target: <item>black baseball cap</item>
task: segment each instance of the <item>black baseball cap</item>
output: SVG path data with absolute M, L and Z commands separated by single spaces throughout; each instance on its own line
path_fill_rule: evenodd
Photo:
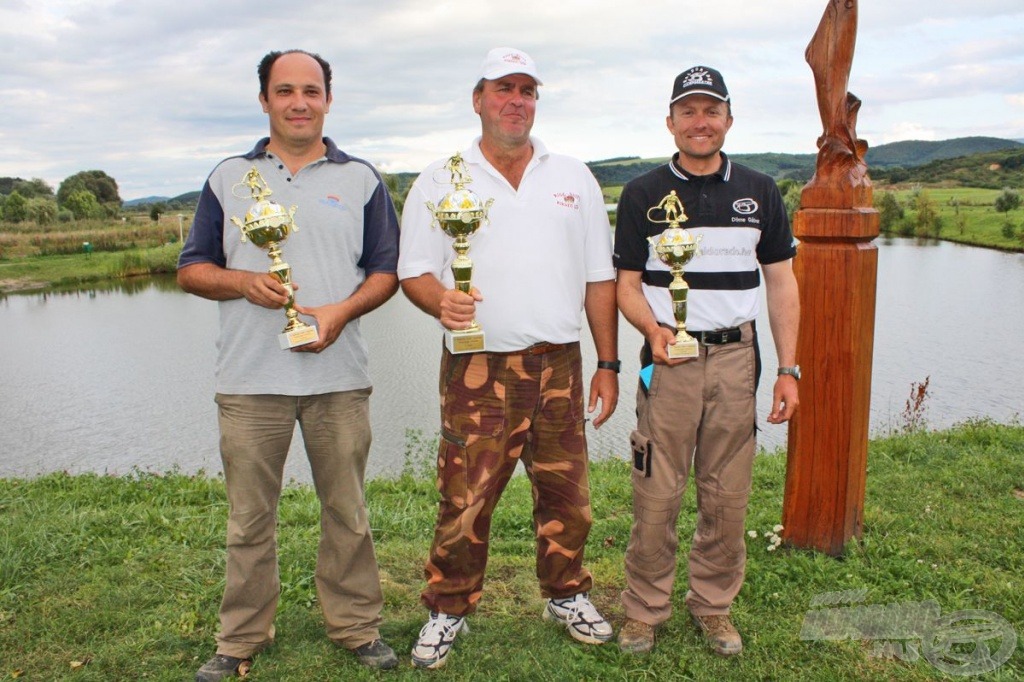
M 704 66 L 695 66 L 677 75 L 675 80 L 670 101 L 671 104 L 689 95 L 700 94 L 711 96 L 725 102 L 729 102 L 729 93 L 720 72 L 710 67 Z

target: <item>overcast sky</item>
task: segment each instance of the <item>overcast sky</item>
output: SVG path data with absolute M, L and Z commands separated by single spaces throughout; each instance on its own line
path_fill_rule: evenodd
M 197 191 L 219 159 L 249 149 L 268 129 L 257 100 L 256 64 L 269 49 L 301 48 L 320 53 L 334 66 L 334 100 L 325 131 L 345 150 L 391 172 L 420 170 L 427 162 L 465 147 L 479 129 L 469 98 L 486 50 L 508 44 L 526 50 L 538 63 L 543 82 L 534 132 L 552 149 L 589 161 L 618 156 L 667 156 L 675 150 L 663 123 L 674 75 L 697 63 L 721 69 L 732 94 L 735 120 L 725 151 L 812 153 L 820 130 L 812 77 L 802 55 L 828 0 L 675 0 L 520 0 L 514 4 L 475 0 L 335 0 L 319 2 L 264 0 L 4 0 L 0 6 L 0 176 L 41 177 L 56 188 L 63 178 L 80 170 L 101 169 L 117 179 L 123 199 Z M 1023 0 L 902 0 L 861 2 L 857 47 L 849 89 L 863 100 L 857 134 L 873 145 L 907 139 L 936 140 L 973 135 L 1024 139 L 1024 8 Z

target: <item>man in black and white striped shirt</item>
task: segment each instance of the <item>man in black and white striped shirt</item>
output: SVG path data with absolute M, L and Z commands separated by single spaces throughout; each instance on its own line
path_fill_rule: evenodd
M 654 365 L 641 380 L 637 396 L 638 426 L 631 436 L 633 451 L 634 523 L 626 557 L 627 589 L 621 595 L 627 620 L 618 638 L 622 650 L 640 654 L 654 646 L 654 628 L 669 618 L 678 544 L 675 526 L 691 465 L 698 490 L 698 519 L 689 557 L 688 609 L 713 650 L 724 656 L 739 653 L 743 643 L 729 616 L 731 604 L 743 583 L 745 564 L 744 524 L 755 448 L 756 389 L 760 368 L 754 323 L 759 312 L 761 273 L 765 280 L 771 329 L 778 353 L 779 372 L 768 422 L 781 423 L 790 419 L 798 404 L 796 350 L 800 302 L 791 263 L 796 250 L 782 198 L 772 178 L 730 161 L 721 149 L 733 121 L 729 94 L 719 71 L 699 65 L 680 74 L 675 80 L 666 123 L 678 150 L 669 163 L 629 182 L 623 190 L 618 208 L 614 255 L 619 310 L 645 337 L 641 366 Z M 686 220 L 681 226 L 700 240 L 699 254 L 685 267 L 688 287 L 686 330 L 700 342 L 697 358 L 670 359 L 667 348 L 675 343 L 676 325 L 669 288 L 672 277 L 647 240 L 660 234 L 667 225 L 650 221 L 647 213 L 673 191 L 683 203 Z

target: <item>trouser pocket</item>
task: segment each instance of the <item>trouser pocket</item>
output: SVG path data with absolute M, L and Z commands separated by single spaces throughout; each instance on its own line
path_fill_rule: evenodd
M 639 432 L 634 430 L 630 435 L 630 441 L 632 450 L 633 464 L 634 472 L 638 472 L 647 478 L 651 477 L 652 453 L 652 444 L 651 440 Z
M 465 509 L 467 501 L 467 478 L 466 441 L 446 429 L 442 429 L 439 445 L 436 486 L 443 500 L 460 509 Z

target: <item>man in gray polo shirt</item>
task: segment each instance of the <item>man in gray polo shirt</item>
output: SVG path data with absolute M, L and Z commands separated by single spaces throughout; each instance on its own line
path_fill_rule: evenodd
M 366 347 L 359 330 L 359 317 L 383 304 L 397 289 L 398 226 L 395 211 L 379 174 L 368 163 L 347 155 L 321 134 L 331 101 L 331 67 L 319 56 L 301 51 L 271 52 L 259 63 L 260 103 L 270 122 L 270 134 L 246 154 L 224 160 L 214 170 L 203 188 L 194 222 L 178 263 L 178 283 L 188 292 L 219 302 L 220 314 L 216 384 L 221 449 L 229 506 L 225 592 L 221 606 L 217 653 L 197 672 L 196 681 L 205 682 L 246 673 L 253 654 L 273 642 L 273 619 L 280 590 L 275 539 L 277 504 L 295 421 L 299 422 L 321 508 L 321 535 L 315 578 L 329 638 L 355 653 L 361 663 L 376 668 L 393 668 L 398 658 L 380 638 L 382 595 L 363 493 L 363 477 L 371 438 L 368 414 L 369 384 Z M 287 239 L 285 253 L 301 291 L 294 308 L 318 327 L 318 341 L 284 351 L 276 339 L 286 319 L 282 312 L 292 293 L 268 271 L 267 252 L 241 240 L 229 218 L 245 216 L 253 201 L 245 181 L 254 168 L 272 190 L 272 200 L 284 207 L 296 206 L 295 221 L 302 229 Z

